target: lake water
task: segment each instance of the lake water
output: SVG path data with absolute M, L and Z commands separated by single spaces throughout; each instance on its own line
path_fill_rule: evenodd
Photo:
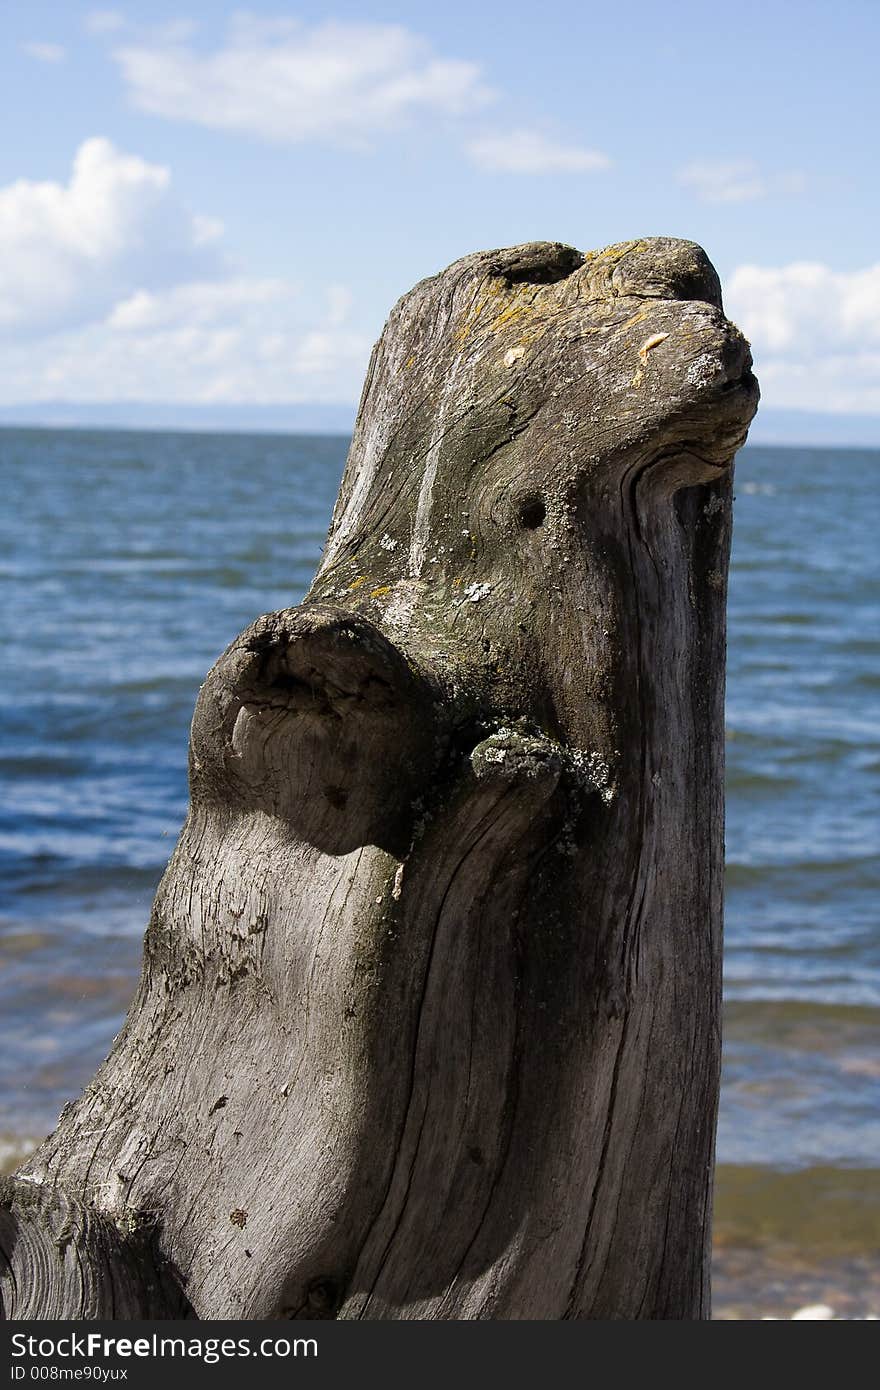
M 3 650 L 0 831 L 0 1149 L 10 1158 L 54 1126 L 60 1107 L 89 1079 L 118 1028 L 138 974 L 141 938 L 156 886 L 185 813 L 187 729 L 199 683 L 218 654 L 256 615 L 300 600 L 320 554 L 347 447 L 344 438 L 0 430 L 0 626 Z M 717 1303 L 729 1315 L 833 1296 L 850 1311 L 880 1311 L 880 889 L 877 852 L 880 841 L 880 541 L 880 452 L 751 448 L 739 455 L 730 603 L 725 1054 L 716 1209 Z

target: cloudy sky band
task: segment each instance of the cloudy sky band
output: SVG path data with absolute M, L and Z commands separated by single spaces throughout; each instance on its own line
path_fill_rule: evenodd
M 79 16 L 78 31 L 51 32 L 44 23 L 18 39 L 19 64 L 57 75 L 75 69 L 85 45 L 107 85 L 105 134 L 92 133 L 65 152 L 71 164 L 64 179 L 25 167 L 0 189 L 0 356 L 3 399 L 120 399 L 208 401 L 353 401 L 384 310 L 376 278 L 356 258 L 333 274 L 297 273 L 308 246 L 268 267 L 242 244 L 240 209 L 234 208 L 235 162 L 248 159 L 241 146 L 263 147 L 282 170 L 300 149 L 323 159 L 365 163 L 388 184 L 389 260 L 382 273 L 393 282 L 395 202 L 407 196 L 393 159 L 402 131 L 416 143 L 440 138 L 447 167 L 457 160 L 481 195 L 530 202 L 609 198 L 609 179 L 637 181 L 643 173 L 627 154 L 628 132 L 617 150 L 584 120 L 575 125 L 556 116 L 551 92 L 524 96 L 467 46 L 462 30 L 428 37 L 411 24 L 236 14 L 218 29 L 216 16 L 153 22 L 154 6 L 90 11 Z M 726 267 L 726 308 L 753 340 L 768 403 L 782 407 L 854 412 L 880 412 L 880 265 L 836 263 L 831 257 L 768 262 L 753 254 Z M 798 160 L 738 152 L 733 130 L 722 153 L 707 159 L 693 131 L 670 142 L 664 189 L 679 201 L 679 220 L 743 215 L 762 203 L 793 220 L 805 216 L 822 178 Z M 230 158 L 229 207 L 199 208 L 177 176 L 177 162 L 146 154 L 153 121 L 187 132 L 207 161 Z M 140 137 L 139 149 L 116 138 L 112 73 Z M 469 249 L 466 206 L 447 234 L 451 255 Z M 64 122 L 54 144 L 60 158 Z

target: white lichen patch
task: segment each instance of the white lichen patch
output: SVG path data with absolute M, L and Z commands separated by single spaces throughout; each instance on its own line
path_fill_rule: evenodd
M 485 582 L 481 583 L 474 582 L 468 585 L 464 591 L 464 601 L 468 601 L 472 603 L 478 603 L 491 592 L 491 584 Z
M 512 367 L 524 356 L 525 348 L 521 345 L 510 349 L 506 352 L 503 359 L 505 367 Z
M 717 359 L 710 354 L 702 354 L 691 363 L 687 370 L 685 379 L 689 385 L 706 386 L 711 385 L 717 376 L 720 369 Z
M 507 754 L 507 750 L 501 747 L 486 747 L 483 753 L 483 757 L 486 762 L 499 764 L 505 761 Z
M 398 547 L 398 541 L 390 536 L 388 533 L 384 533 L 379 542 L 380 547 L 389 552 L 393 552 Z
M 608 804 L 614 799 L 615 790 L 611 782 L 611 773 L 608 763 L 596 752 L 588 752 L 582 749 L 571 749 L 569 755 L 570 761 L 579 779 L 598 792 L 603 802 Z
M 479 744 L 471 753 L 471 765 L 477 777 L 500 777 L 510 783 L 517 782 L 556 783 L 563 766 L 562 750 L 556 744 L 542 735 L 536 736 L 502 726 Z

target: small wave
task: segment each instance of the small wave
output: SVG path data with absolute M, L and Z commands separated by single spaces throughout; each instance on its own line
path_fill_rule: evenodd
M 829 878 L 829 891 L 833 891 L 832 876 L 862 875 L 867 871 L 869 879 L 878 865 L 876 857 L 866 845 L 866 853 L 843 857 L 829 857 L 818 853 L 812 858 L 802 855 L 780 860 L 780 845 L 766 847 L 766 858 L 749 862 L 729 857 L 725 868 L 727 888 L 749 887 L 763 881 L 769 889 L 773 876 L 790 878 L 796 876 L 804 880 Z
M 748 496 L 756 495 L 771 496 L 776 496 L 776 487 L 771 483 L 748 480 L 737 485 L 737 491 Z
M 763 1037 L 776 1030 L 805 1027 L 831 1035 L 842 1027 L 868 1030 L 880 1044 L 880 1006 L 839 1004 L 831 1002 L 811 1002 L 790 998 L 777 1001 L 760 1000 L 752 1001 L 730 1000 L 726 1002 L 724 1012 L 726 1026 L 746 1031 L 754 1025 Z
M 11 1134 L 4 1135 L 0 1134 L 0 1174 L 9 1174 L 15 1171 L 39 1144 L 40 1139 Z

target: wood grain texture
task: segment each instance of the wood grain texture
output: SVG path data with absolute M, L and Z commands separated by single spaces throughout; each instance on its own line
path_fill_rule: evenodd
M 717 275 L 698 246 L 660 237 L 585 254 L 551 242 L 470 256 L 416 287 L 397 304 L 373 356 L 324 559 L 303 606 L 258 618 L 208 673 L 192 723 L 190 812 L 153 906 L 139 991 L 110 1057 L 18 1179 L 66 1198 L 129 1248 L 131 1223 L 148 1233 L 152 1260 L 175 1273 L 177 1293 L 199 1318 L 706 1318 L 712 1177 L 718 1083 L 723 844 L 723 684 L 732 462 L 758 401 L 747 343 L 723 315 Z M 95 1299 L 58 1271 L 39 1286 L 53 1316 L 94 1317 Z

